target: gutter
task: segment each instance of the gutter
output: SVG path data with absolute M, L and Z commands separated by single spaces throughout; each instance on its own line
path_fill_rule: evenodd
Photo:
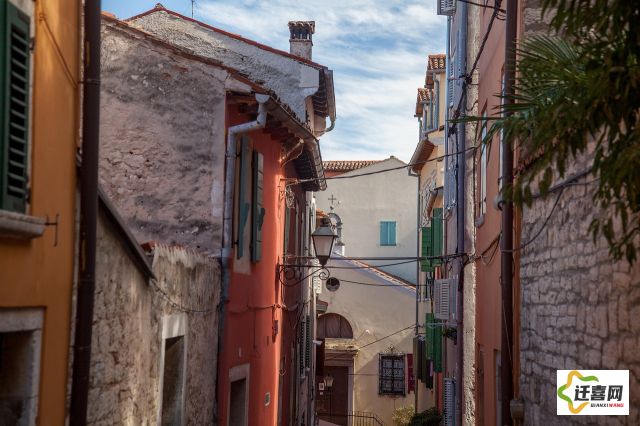
M 223 237 L 221 266 L 222 268 L 222 291 L 219 309 L 218 352 L 221 353 L 223 349 L 224 321 L 225 306 L 228 301 L 228 293 L 230 281 L 230 266 L 233 249 L 232 232 L 233 210 L 233 203 L 235 172 L 235 165 L 237 153 L 236 144 L 236 137 L 242 134 L 265 127 L 267 119 L 267 108 L 266 104 L 271 96 L 264 94 L 256 94 L 255 97 L 258 104 L 258 115 L 256 120 L 241 124 L 229 127 L 227 131 L 224 198 L 223 223 Z M 217 361 L 220 362 L 220 356 Z
M 99 146 L 100 93 L 101 27 L 101 0 L 86 0 L 84 4 L 84 37 L 82 51 L 84 55 L 82 102 L 82 161 L 80 169 L 80 212 L 78 277 L 72 381 L 69 424 L 73 426 L 86 425 L 90 373 L 92 330 L 95 288 L 96 243 L 97 235 L 98 187 Z

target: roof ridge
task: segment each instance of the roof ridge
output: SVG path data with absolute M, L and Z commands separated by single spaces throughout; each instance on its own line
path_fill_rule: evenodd
M 165 7 L 161 3 L 157 3 L 154 8 L 128 18 L 123 21 L 128 22 L 144 17 L 153 13 L 162 11 L 179 18 L 194 23 L 203 27 L 243 42 L 247 43 L 264 50 L 290 58 L 304 64 L 317 68 L 324 69 L 328 69 L 328 67 L 318 63 L 273 47 L 264 44 L 237 34 L 213 26 L 193 18 L 181 14 Z

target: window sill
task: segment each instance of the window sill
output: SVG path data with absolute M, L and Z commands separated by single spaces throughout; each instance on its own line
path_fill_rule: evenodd
M 0 238 L 9 238 L 23 240 L 30 240 L 41 236 L 44 232 L 46 219 L 27 215 L 3 210 L 0 210 Z

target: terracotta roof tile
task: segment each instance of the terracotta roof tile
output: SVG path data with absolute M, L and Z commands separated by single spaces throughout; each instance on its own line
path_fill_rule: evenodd
M 360 169 L 379 162 L 382 160 L 352 160 L 348 161 L 342 160 L 336 160 L 334 161 L 327 161 L 323 162 L 325 171 L 338 172 L 346 172 Z
M 415 114 L 416 117 L 422 117 L 424 103 L 430 101 L 431 93 L 430 89 L 424 88 L 417 88 L 417 94 Z
M 444 54 L 438 54 L 434 55 L 429 55 L 428 58 L 428 65 L 427 69 L 430 70 L 445 70 L 446 66 L 446 55 Z

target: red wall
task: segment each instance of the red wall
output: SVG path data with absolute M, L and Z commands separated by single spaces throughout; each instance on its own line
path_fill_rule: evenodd
M 222 350 L 219 355 L 218 382 L 218 416 L 220 425 L 227 425 L 229 397 L 229 368 L 250 362 L 249 386 L 250 390 L 248 425 L 272 425 L 277 423 L 278 399 L 278 388 L 281 361 L 284 357 L 284 364 L 282 418 L 287 419 L 289 410 L 288 385 L 291 381 L 290 377 L 291 369 L 289 365 L 290 349 L 296 317 L 282 309 L 284 298 L 276 277 L 276 265 L 281 263 L 284 237 L 284 219 L 285 207 L 280 195 L 279 184 L 285 174 L 279 163 L 281 144 L 262 129 L 246 134 L 253 142 L 253 148 L 264 155 L 264 197 L 263 204 L 266 211 L 263 227 L 262 259 L 256 263 L 251 263 L 250 274 L 232 272 L 229 288 L 229 297 L 225 310 Z M 227 105 L 227 127 L 246 122 L 253 118 L 238 112 L 236 106 Z M 300 296 L 289 293 L 286 302 L 292 306 Z M 278 333 L 274 338 L 273 327 L 278 320 Z M 270 392 L 270 403 L 265 405 L 266 392 Z M 291 172 L 288 168 L 286 175 L 292 178 Z M 248 251 L 245 247 L 245 256 L 249 256 Z M 235 262 L 235 247 L 232 261 Z

